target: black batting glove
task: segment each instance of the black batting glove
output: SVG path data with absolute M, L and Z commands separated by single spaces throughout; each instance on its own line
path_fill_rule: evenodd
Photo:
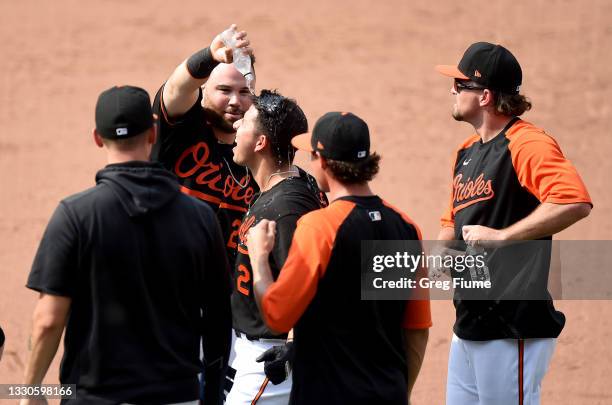
M 264 369 L 266 376 L 275 386 L 286 380 L 291 370 L 294 356 L 294 351 L 293 342 L 289 341 L 285 345 L 275 346 L 269 349 L 257 358 L 256 361 L 259 362 L 265 361 L 264 365 Z

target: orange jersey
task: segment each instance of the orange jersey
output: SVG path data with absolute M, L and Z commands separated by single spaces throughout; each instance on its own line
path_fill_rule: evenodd
M 498 229 L 506 228 L 531 214 L 542 203 L 564 204 L 584 202 L 590 204 L 591 200 L 584 184 L 571 162 L 564 157 L 557 142 L 540 128 L 518 118 L 514 119 L 494 138 L 484 144 L 478 135 L 471 136 L 458 149 L 454 163 L 451 197 L 448 207 L 441 219 L 442 227 L 454 227 L 455 239 L 462 240 L 462 226 L 467 225 L 480 225 Z M 512 256 L 510 247 L 489 254 L 491 275 L 498 298 L 506 294 L 516 296 L 517 285 L 520 289 L 535 288 L 534 295 L 544 294 L 545 299 L 525 301 L 475 301 L 461 300 L 461 294 L 455 294 L 456 320 L 454 331 L 461 338 L 471 340 L 486 340 L 504 338 L 545 338 L 558 336 L 564 325 L 565 319 L 562 313 L 556 311 L 546 289 L 550 257 L 550 236 L 530 256 L 520 263 Z
M 267 324 L 278 332 L 294 328 L 296 354 L 294 365 L 292 400 L 297 404 L 310 404 L 319 402 L 322 397 L 329 403 L 400 403 L 406 399 L 406 367 L 403 328 L 427 328 L 431 326 L 430 304 L 428 300 L 414 301 L 373 301 L 361 300 L 361 240 L 420 240 L 420 231 L 406 216 L 375 196 L 367 197 L 344 197 L 334 201 L 329 207 L 306 214 L 299 220 L 287 258 L 276 283 L 271 286 L 263 297 L 261 307 Z

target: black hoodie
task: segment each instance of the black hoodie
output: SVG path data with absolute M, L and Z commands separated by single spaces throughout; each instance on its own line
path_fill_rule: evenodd
M 41 242 L 27 284 L 29 288 L 49 294 L 72 297 L 71 312 L 67 323 L 60 379 L 63 384 L 77 384 L 77 399 L 68 403 L 115 403 L 120 402 L 156 404 L 188 401 L 198 399 L 197 373 L 201 371 L 199 343 L 202 336 L 206 342 L 203 348 L 207 363 L 207 396 L 210 403 L 217 403 L 221 392 L 220 383 L 229 350 L 231 328 L 229 271 L 220 229 L 215 214 L 206 204 L 181 193 L 175 176 L 157 164 L 146 162 L 128 162 L 109 165 L 97 173 L 95 187 L 62 200 L 52 217 Z

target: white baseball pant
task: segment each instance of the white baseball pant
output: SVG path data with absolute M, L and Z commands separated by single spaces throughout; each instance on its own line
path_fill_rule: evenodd
M 541 382 L 548 368 L 556 343 L 556 339 L 504 339 L 484 341 L 465 340 L 453 335 L 449 357 L 446 401 L 446 405 L 540 405 Z
M 285 344 L 285 340 L 269 339 L 248 340 L 243 334 L 234 340 L 235 357 L 231 361 L 230 366 L 236 370 L 236 372 L 231 390 L 226 399 L 226 405 L 287 405 L 289 401 L 289 397 L 291 389 L 291 375 L 282 383 L 275 385 L 268 381 L 265 375 L 263 362 L 256 362 L 256 358 L 266 351 L 274 346 Z

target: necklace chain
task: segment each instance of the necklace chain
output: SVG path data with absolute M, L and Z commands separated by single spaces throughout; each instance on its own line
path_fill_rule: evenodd
M 287 171 L 281 171 L 275 172 L 270 174 L 264 185 L 260 190 L 256 199 L 250 204 L 249 203 L 249 207 L 248 212 L 254 206 L 259 199 L 267 190 L 265 190 L 273 176 L 288 174 L 299 175 L 299 171 L 296 166 L 291 166 L 291 169 Z
M 231 177 L 236 184 L 242 189 L 246 188 L 250 180 L 250 177 L 248 167 L 245 166 L 245 185 L 241 184 L 239 180 L 237 180 L 233 173 L 230 165 L 224 156 L 223 159 L 227 167 Z

